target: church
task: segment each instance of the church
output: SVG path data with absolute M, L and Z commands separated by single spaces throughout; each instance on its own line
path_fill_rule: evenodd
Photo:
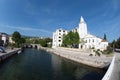
M 73 31 L 75 32 L 76 30 L 78 32 L 80 39 L 79 49 L 92 49 L 90 48 L 98 49 L 102 50 L 102 51 L 106 49 L 108 45 L 108 41 L 105 40 L 96 36 L 89 33 L 88 34 L 87 25 L 83 17 L 81 16 L 79 24 L 77 28 L 72 30 Z M 62 39 L 63 35 L 66 35 L 69 31 L 61 29 L 57 29 L 53 34 L 53 39 L 52 46 L 53 48 L 60 47 L 62 44 Z

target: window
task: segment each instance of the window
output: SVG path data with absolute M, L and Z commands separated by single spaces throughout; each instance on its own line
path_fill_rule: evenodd
M 94 40 L 93 38 L 93 42 L 94 44 Z
M 104 48 L 106 48 L 106 45 L 104 43 Z
M 58 41 L 61 42 L 61 40 Z
M 60 35 L 59 38 L 61 38 Z
M 58 34 L 61 35 L 61 33 Z
M 61 30 L 58 31 L 61 32 Z

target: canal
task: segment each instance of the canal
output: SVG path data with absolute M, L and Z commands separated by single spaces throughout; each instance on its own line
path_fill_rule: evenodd
M 24 52 L 18 55 L 14 55 L 14 56 L 6 60 L 2 63 L 0 63 L 0 80 L 102 80 L 100 79 L 104 76 L 105 72 L 104 70 L 99 69 L 91 67 L 81 64 L 65 59 L 53 54 L 47 52 L 42 50 L 30 49 L 25 49 Z

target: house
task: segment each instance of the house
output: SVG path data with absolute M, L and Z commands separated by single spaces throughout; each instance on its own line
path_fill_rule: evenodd
M 3 46 L 9 43 L 9 35 L 5 33 L 0 33 L 0 45 Z

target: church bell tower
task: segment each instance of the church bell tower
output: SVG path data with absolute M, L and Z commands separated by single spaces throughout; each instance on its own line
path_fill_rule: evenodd
M 86 22 L 85 22 L 83 17 L 81 15 L 79 26 L 78 31 L 80 38 L 84 38 L 85 35 L 87 35 L 87 26 Z

